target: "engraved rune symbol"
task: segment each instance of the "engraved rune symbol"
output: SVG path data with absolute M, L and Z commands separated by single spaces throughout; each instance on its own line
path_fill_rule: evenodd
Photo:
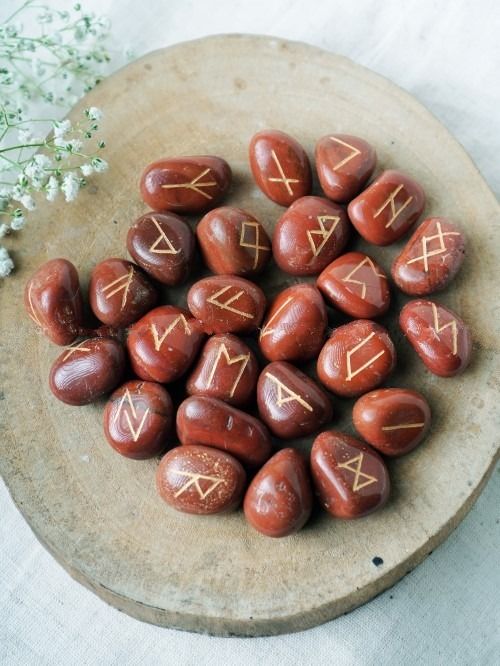
M 165 184 L 161 185 L 161 188 L 166 189 L 186 189 L 191 190 L 201 195 L 207 199 L 211 199 L 214 198 L 201 188 L 217 187 L 217 182 L 213 181 L 200 181 L 210 170 L 208 167 L 190 182 L 170 184 Z
M 308 403 L 298 394 L 293 391 L 289 388 L 275 376 L 268 372 L 267 371 L 265 376 L 275 383 L 277 387 L 277 395 L 276 404 L 280 407 L 289 402 L 296 401 L 306 409 L 311 412 L 313 412 L 312 406 Z
M 133 277 L 134 271 L 133 265 L 131 266 L 128 272 L 107 285 L 101 290 L 105 293 L 107 299 L 108 299 L 121 291 L 123 291 L 121 306 L 122 310 L 125 306 L 131 282 Z M 116 287 L 115 290 L 111 288 Z M 112 289 L 112 291 L 108 290 Z
M 67 351 L 62 360 L 65 361 L 76 351 L 80 351 L 89 352 L 92 350 L 90 348 L 82 346 L 88 339 L 78 343 L 74 343 L 74 344 L 67 347 L 66 346 Z
M 407 265 L 423 260 L 424 266 L 424 271 L 427 272 L 429 268 L 428 263 L 428 259 L 433 256 L 439 255 L 447 251 L 445 240 L 446 235 L 447 236 L 461 235 L 459 232 L 443 232 L 442 229 L 441 224 L 438 220 L 436 223 L 437 234 L 430 236 L 423 236 L 421 240 L 422 246 L 422 255 L 414 258 L 408 261 Z M 436 249 L 429 251 L 429 245 L 433 240 L 438 240 L 439 245 Z
M 159 352 L 163 343 L 166 338 L 175 327 L 179 324 L 183 324 L 184 331 L 187 335 L 191 335 L 191 330 L 185 316 L 181 314 L 173 320 L 160 337 L 158 330 L 155 324 L 151 324 L 150 328 L 153 336 L 155 350 Z
M 253 266 L 254 270 L 257 267 L 259 258 L 259 251 L 270 251 L 270 248 L 259 244 L 260 242 L 260 226 L 257 222 L 251 221 L 244 221 L 242 224 L 239 244 L 242 247 L 250 248 L 255 250 L 254 262 Z M 254 228 L 255 232 L 255 239 L 253 243 L 245 241 L 246 230 L 250 228 Z
M 375 276 L 386 279 L 385 275 L 378 273 L 373 262 L 369 257 L 365 257 L 349 274 L 342 278 L 342 281 L 345 282 L 361 285 L 361 298 L 365 300 L 367 288 L 367 283 L 361 280 L 353 279 L 353 275 L 355 275 L 363 266 L 368 265 L 372 270 Z
M 282 167 L 274 150 L 272 150 L 271 154 L 274 161 L 281 177 L 279 178 L 268 178 L 269 181 L 279 183 L 283 183 L 289 195 L 292 196 L 293 194 L 293 190 L 289 183 L 299 183 L 301 180 L 286 177 Z
M 222 343 L 219 348 L 216 358 L 211 370 L 207 383 L 208 387 L 212 382 L 221 356 L 224 356 L 226 361 L 227 365 L 232 365 L 237 363 L 241 363 L 241 366 L 238 372 L 229 394 L 229 397 L 233 397 L 236 389 L 240 381 L 244 371 L 250 359 L 250 353 L 238 355 L 231 358 L 224 343 Z
M 161 227 L 156 218 L 152 216 L 151 219 L 159 232 L 159 236 L 152 244 L 149 249 L 150 252 L 160 254 L 176 254 L 180 252 L 180 248 L 175 250 L 175 248 Z M 165 249 L 157 249 L 160 243 L 165 243 L 166 247 Z
M 397 210 L 396 208 L 395 199 L 404 186 L 401 184 L 393 191 L 378 210 L 374 214 L 374 218 L 378 217 L 387 206 L 390 205 L 391 217 L 389 221 L 385 224 L 385 228 L 391 227 L 394 222 L 397 218 L 403 211 L 409 205 L 413 199 L 413 196 L 410 196 Z
M 433 303 L 431 303 L 433 315 L 433 320 L 434 324 L 433 329 L 437 335 L 440 340 L 440 333 L 441 333 L 448 328 L 450 328 L 452 337 L 453 349 L 452 353 L 456 356 L 457 352 L 458 334 L 457 323 L 455 319 L 453 319 L 446 324 L 439 326 L 439 319 L 436 305 Z
M 396 425 L 388 426 L 384 426 L 380 429 L 383 431 L 393 431 L 401 429 L 407 429 L 420 428 L 424 426 L 425 424 L 424 422 L 421 422 L 417 423 L 407 423 Z
M 144 426 L 145 421 L 150 410 L 149 411 L 149 406 L 144 413 L 136 430 L 134 427 L 128 409 L 124 409 L 124 413 L 126 421 L 134 442 L 137 442 Z M 138 422 L 138 416 L 128 388 L 122 397 L 112 423 L 116 423 L 121 413 L 125 400 L 129 404 L 133 420 Z
M 343 166 L 355 157 L 361 153 L 361 151 L 350 144 L 341 140 L 338 138 L 331 136 L 330 140 L 335 142 L 351 150 L 350 154 L 335 165 L 331 170 L 335 171 Z
M 174 497 L 177 498 L 192 486 L 196 489 L 200 499 L 204 500 L 211 492 L 213 492 L 218 485 L 223 482 L 223 479 L 202 474 L 179 470 L 175 470 L 176 474 L 186 477 L 188 479 L 182 487 L 175 493 Z M 209 481 L 212 483 L 204 490 L 201 489 L 200 480 Z
M 355 492 L 369 485 L 378 481 L 377 477 L 362 472 L 362 466 L 364 457 L 364 453 L 361 453 L 342 464 L 338 464 L 338 468 L 343 468 L 348 470 L 354 474 L 354 479 L 352 489 Z M 360 478 L 366 479 L 360 482 Z
M 284 309 L 293 299 L 293 297 L 289 296 L 273 315 L 261 331 L 260 335 L 260 339 L 266 336 L 274 333 L 276 329 L 275 328 L 271 328 L 271 324 Z
M 244 290 L 240 290 L 238 293 L 230 297 L 224 302 L 221 302 L 217 299 L 224 294 L 229 290 L 233 288 L 233 285 L 228 285 L 210 296 L 206 301 L 224 310 L 226 310 L 246 318 L 253 319 L 253 315 L 237 309 L 231 306 L 231 304 L 238 300 L 244 293 Z
M 347 353 L 347 368 L 346 381 L 350 381 L 357 375 L 365 369 L 374 362 L 385 353 L 385 349 L 382 350 L 358 368 L 352 372 L 351 357 L 360 349 L 376 334 L 372 331 L 369 335 L 349 351 Z
M 337 216 L 319 215 L 317 219 L 319 225 L 319 229 L 307 230 L 307 235 L 314 257 L 318 256 L 331 236 L 341 219 Z M 322 240 L 317 247 L 314 241 L 313 235 L 321 236 Z M 326 230 L 325 223 L 327 221 L 332 221 L 330 228 Z

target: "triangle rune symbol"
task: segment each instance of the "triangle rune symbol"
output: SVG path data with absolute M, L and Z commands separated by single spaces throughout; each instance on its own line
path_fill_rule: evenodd
M 161 336 L 160 335 L 155 323 L 151 323 L 150 329 L 153 337 L 154 345 L 156 351 L 160 351 L 162 345 L 165 339 L 176 326 L 181 323 L 184 329 L 185 335 L 191 335 L 191 330 L 185 316 L 182 314 L 175 318 L 173 322 L 167 327 Z
M 185 492 L 192 486 L 195 488 L 201 500 L 203 500 L 216 489 L 218 485 L 222 483 L 223 479 L 197 473 L 179 470 L 175 470 L 175 473 L 181 476 L 187 477 L 187 481 L 183 485 L 175 494 L 174 497 L 177 498 Z M 211 482 L 205 490 L 202 489 L 200 482 L 202 480 Z
M 293 391 L 289 388 L 275 376 L 268 372 L 264 375 L 269 378 L 277 387 L 276 405 L 281 408 L 285 404 L 291 402 L 297 402 L 308 411 L 312 412 L 314 411 L 311 405 L 304 400 L 301 396 Z
M 149 248 L 150 252 L 158 254 L 178 254 L 181 250 L 175 248 L 161 227 L 156 218 L 152 216 L 151 219 L 155 225 L 159 233 L 158 237 Z M 158 248 L 161 243 L 165 243 L 166 248 Z
M 364 457 L 364 453 L 361 453 L 342 464 L 337 464 L 338 468 L 343 468 L 348 470 L 354 474 L 354 478 L 352 490 L 356 492 L 367 486 L 377 482 L 377 478 L 361 471 Z M 365 480 L 361 482 L 360 481 L 361 476 Z
M 317 220 L 319 225 L 319 229 L 307 230 L 307 235 L 314 257 L 317 257 L 325 246 L 340 221 L 340 217 L 327 215 L 318 215 Z M 323 239 L 317 247 L 312 236 L 315 235 L 319 236 Z M 332 221 L 330 228 L 328 230 L 325 226 L 325 221 Z

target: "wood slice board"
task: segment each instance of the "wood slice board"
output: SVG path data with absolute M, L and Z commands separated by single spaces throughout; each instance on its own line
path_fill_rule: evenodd
M 497 275 L 500 256 L 500 214 L 496 200 L 461 147 L 421 105 L 393 84 L 344 58 L 302 44 L 255 36 L 219 36 L 182 44 L 147 55 L 107 79 L 68 116 L 75 120 L 85 106 L 94 105 L 104 109 L 103 133 L 108 143 L 109 172 L 95 179 L 72 206 L 40 204 L 15 252 L 18 271 L 1 286 L 1 365 L 2 379 L 0 471 L 15 501 L 38 538 L 71 575 L 114 606 L 142 620 L 166 626 L 222 635 L 265 635 L 302 630 L 354 609 L 397 581 L 445 539 L 472 506 L 493 467 L 498 451 L 500 373 L 498 324 L 500 316 Z M 430 399 L 434 416 L 432 433 L 418 451 L 390 464 L 393 486 L 392 500 L 383 511 L 356 522 L 335 521 L 318 512 L 302 533 L 277 541 L 257 534 L 245 522 L 241 512 L 221 517 L 194 517 L 174 512 L 157 497 L 153 481 L 157 461 L 135 462 L 120 457 L 106 444 L 102 431 L 102 403 L 77 409 L 58 402 L 49 392 L 47 380 L 51 363 L 61 351 L 36 332 L 21 307 L 23 284 L 38 265 L 52 257 L 65 256 L 79 267 L 85 289 L 92 265 L 109 256 L 126 256 L 125 239 L 130 223 L 146 210 L 138 194 L 138 178 L 144 166 L 157 157 L 181 154 L 216 154 L 225 157 L 234 169 L 234 184 L 227 202 L 249 208 L 271 231 L 282 209 L 263 197 L 251 180 L 247 159 L 247 144 L 254 131 L 272 126 L 293 134 L 312 153 L 316 138 L 331 132 L 357 133 L 377 146 L 380 168 L 401 168 L 422 183 L 428 196 L 427 214 L 449 215 L 467 232 L 469 248 L 465 265 L 452 286 L 436 298 L 461 314 L 474 331 L 473 364 L 461 378 L 444 380 L 432 376 L 423 367 L 397 329 L 397 312 L 406 299 L 396 295 L 390 315 L 381 321 L 391 329 L 401 361 L 389 385 L 415 387 Z M 271 268 L 260 280 L 269 295 L 296 281 Z M 336 427 L 351 432 L 351 401 L 337 401 Z M 369 249 L 375 258 L 387 269 L 400 246 Z M 165 302 L 183 302 L 186 289 L 165 291 Z M 384 560 L 378 568 L 371 560 L 376 556 Z M 311 440 L 296 443 L 306 451 Z M 352 246 L 368 249 L 359 240 Z

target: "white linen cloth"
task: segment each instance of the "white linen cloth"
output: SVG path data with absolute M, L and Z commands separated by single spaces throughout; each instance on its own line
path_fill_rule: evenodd
M 207 637 L 143 624 L 111 608 L 72 579 L 37 542 L 0 481 L 0 664 L 7 666 L 150 664 L 243 665 L 370 664 L 399 665 L 435 664 L 500 665 L 500 481 L 498 468 L 475 507 L 451 537 L 416 569 L 393 588 L 348 615 L 303 633 L 267 638 L 245 639 Z M 413 94 L 445 124 L 468 151 L 496 194 L 500 195 L 499 163 L 500 145 L 500 4 L 494 0 L 475 1 L 387 0 L 328 1 L 298 0 L 213 0 L 209 2 L 180 0 L 81 0 L 86 9 L 110 16 L 116 48 L 131 47 L 137 55 L 180 41 L 217 33 L 238 32 L 260 33 L 304 41 L 347 56 L 389 78 Z M 21 0 L 1 0 L 0 19 L 19 6 Z M 65 6 L 68 2 L 49 0 L 50 6 Z M 119 55 L 112 66 L 123 65 L 124 57 Z M 27 232 L 21 242 L 30 242 Z

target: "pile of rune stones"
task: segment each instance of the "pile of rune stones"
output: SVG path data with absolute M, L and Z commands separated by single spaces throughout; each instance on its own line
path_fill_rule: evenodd
M 249 146 L 250 165 L 256 184 L 269 199 L 286 208 L 275 226 L 272 243 L 260 221 L 243 209 L 219 205 L 231 183 L 231 169 L 225 160 L 214 156 L 167 158 L 148 165 L 140 181 L 142 199 L 153 210 L 139 218 L 128 231 L 127 249 L 134 262 L 108 257 L 92 270 L 88 293 L 90 307 L 102 326 L 85 329 L 78 270 L 66 259 L 48 260 L 27 282 L 24 299 L 28 314 L 53 343 L 66 347 L 52 365 L 49 382 L 54 396 L 70 405 L 85 405 L 112 391 L 104 411 L 104 433 L 109 444 L 125 457 L 144 459 L 164 454 L 156 471 L 158 494 L 177 511 L 212 515 L 237 508 L 243 499 L 244 516 L 257 531 L 275 538 L 299 531 L 311 514 L 314 493 L 331 516 L 344 519 L 359 518 L 386 504 L 391 484 L 383 456 L 399 456 L 415 449 L 429 430 L 431 414 L 427 400 L 416 390 L 380 387 L 396 365 L 396 349 L 386 329 L 373 320 L 388 311 L 391 296 L 387 275 L 372 257 L 357 251 L 342 253 L 354 228 L 369 244 L 391 245 L 409 231 L 423 212 L 426 198 L 420 185 L 402 172 L 386 170 L 367 186 L 376 166 L 376 150 L 362 138 L 342 134 L 326 135 L 316 144 L 315 163 L 324 197 L 311 196 L 311 165 L 299 142 L 281 131 L 269 130 L 256 133 Z M 399 289 L 414 298 L 403 307 L 398 321 L 405 336 L 431 373 L 451 378 L 466 368 L 472 351 L 468 327 L 453 311 L 425 297 L 449 284 L 462 263 L 465 246 L 463 234 L 450 219 L 430 216 L 420 224 L 392 264 L 391 277 Z M 197 243 L 211 275 L 194 283 L 188 291 L 187 308 L 158 304 L 157 282 L 172 288 L 186 281 L 195 261 Z M 287 287 L 267 305 L 265 293 L 253 280 L 272 258 L 285 274 L 316 278 Z M 358 398 L 353 410 L 353 423 L 362 440 L 325 428 L 333 419 L 331 396 Z M 294 447 L 279 448 L 284 442 L 317 433 L 308 460 Z M 327 305 L 353 319 L 327 336 Z M 176 410 L 166 386 L 183 381 L 183 400 Z M 295 367 L 315 358 L 318 382 Z M 194 231 L 178 214 L 204 214 Z M 238 336 L 256 336 L 265 365 L 246 341 Z M 123 382 L 130 369 L 136 378 Z

